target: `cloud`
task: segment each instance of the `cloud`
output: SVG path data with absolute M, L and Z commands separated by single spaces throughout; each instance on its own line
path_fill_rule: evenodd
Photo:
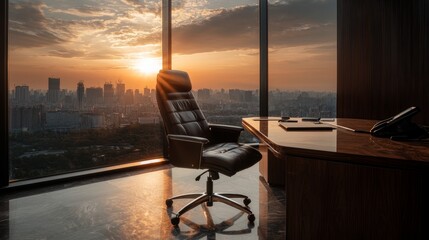
M 9 33 L 11 49 L 24 48 L 39 48 L 37 54 L 66 58 L 81 57 L 87 59 L 101 59 L 123 57 L 124 53 L 119 54 L 118 48 L 126 48 L 129 40 L 148 33 L 153 27 L 153 22 L 158 21 L 153 16 L 138 13 L 134 8 L 117 1 L 112 5 L 107 4 L 104 6 L 96 4 L 92 6 L 81 3 L 71 3 L 71 6 L 63 5 L 58 6 L 54 4 L 48 5 L 40 1 L 10 1 L 10 25 Z
M 277 47 L 292 46 L 307 45 L 330 42 L 336 42 L 336 1 L 330 0 L 320 1 L 309 0 L 305 1 L 280 1 L 269 8 L 270 13 L 269 26 L 269 34 L 270 47 L 276 48 Z
M 219 11 L 216 15 L 210 17 L 203 21 L 180 25 L 172 30 L 173 46 L 173 53 L 184 54 L 241 49 L 251 49 L 258 48 L 259 40 L 258 6 L 245 6 L 226 10 Z M 274 48 L 315 44 L 325 42 L 336 42 L 336 1 L 316 1 L 308 0 L 306 1 L 277 1 L 269 6 L 269 42 L 270 48 Z M 129 44 L 135 45 L 152 43 L 159 39 L 160 33 L 155 33 L 141 37 Z
M 32 2 L 20 2 L 16 3 L 12 2 L 9 3 L 9 28 L 10 44 L 12 48 L 17 47 L 37 47 L 51 45 L 61 43 L 66 41 L 65 38 L 60 37 L 50 29 L 47 26 L 49 25 L 49 21 L 43 14 L 42 9 L 45 5 L 38 1 Z
M 140 13 L 146 13 L 150 12 L 155 14 L 157 15 L 161 15 L 161 9 L 162 5 L 161 1 L 157 0 L 122 0 L 122 2 L 126 4 L 135 8 L 135 10 L 139 12 Z
M 85 55 L 86 54 L 82 51 L 72 50 L 68 49 L 64 49 L 60 48 L 61 49 L 57 49 L 49 51 L 49 55 L 52 56 L 66 58 L 81 57 Z
M 47 51 L 46 56 L 65 58 L 78 58 L 87 60 L 114 59 L 119 59 L 124 57 L 124 53 L 123 52 L 111 49 L 96 48 L 92 49 L 83 48 L 78 50 L 72 49 L 71 48 L 58 46 L 58 47 L 51 48 L 51 50 Z
M 78 17 L 89 17 L 93 18 L 94 17 L 113 16 L 115 13 L 112 11 L 99 7 L 84 5 L 74 8 L 61 9 L 57 8 L 49 7 L 49 11 L 53 13 L 58 13 L 72 15 Z
M 230 10 L 225 10 L 203 22 L 189 25 L 184 25 L 177 28 L 173 29 L 173 52 L 178 53 L 189 53 L 215 51 L 220 51 L 238 49 L 258 48 L 259 33 L 258 26 L 258 10 L 256 7 L 248 6 Z
M 122 0 L 118 3 L 94 5 L 79 4 L 61 9 L 46 5 L 40 1 L 10 1 L 10 44 L 12 48 L 23 47 L 46 47 L 49 54 L 54 56 L 67 58 L 74 57 L 80 57 L 89 58 L 118 56 L 114 49 L 123 49 L 160 43 L 161 37 L 160 27 L 155 23 L 161 20 L 158 15 L 154 18 L 152 14 L 159 14 L 161 7 L 159 0 Z M 173 53 L 180 54 L 188 54 L 220 51 L 258 49 L 259 45 L 258 6 L 252 5 L 228 8 L 207 8 L 207 1 L 197 0 L 176 0 L 173 5 Z M 336 1 L 294 0 L 276 0 L 270 2 L 269 13 L 269 46 L 272 51 L 279 48 L 326 43 L 336 44 Z M 105 52 L 113 52 L 110 54 L 95 53 L 90 49 L 99 48 L 101 43 Z
M 217 14 L 205 20 L 198 22 L 180 26 L 173 29 L 172 33 L 173 39 L 173 51 L 176 53 L 193 53 L 248 48 L 257 48 L 258 40 L 258 30 L 257 25 L 258 13 L 258 9 L 254 7 L 240 7 L 242 8 L 231 10 L 222 10 Z M 153 33 L 142 37 L 130 43 L 136 45 L 142 45 L 152 43 L 159 39 L 160 33 Z M 250 17 L 256 21 L 248 21 Z M 252 39 L 252 36 L 256 36 L 257 39 Z
M 34 33 L 34 34 L 26 32 L 18 31 L 11 29 L 9 30 L 10 46 L 12 48 L 23 47 L 27 47 L 29 48 L 34 47 L 38 47 L 56 44 L 63 42 L 64 42 L 64 40 L 48 32 L 42 32 Z

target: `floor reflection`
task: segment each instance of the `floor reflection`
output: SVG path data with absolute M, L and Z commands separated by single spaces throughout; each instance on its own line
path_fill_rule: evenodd
M 239 230 L 229 230 L 234 224 L 234 223 L 244 215 L 244 212 L 240 212 L 229 218 L 217 224 L 214 223 L 212 215 L 209 209 L 205 204 L 201 204 L 202 211 L 206 219 L 206 224 L 198 224 L 187 218 L 181 216 L 181 221 L 182 225 L 186 225 L 190 230 L 181 230 L 180 226 L 173 228 L 172 233 L 175 236 L 181 239 L 185 238 L 189 239 L 200 239 L 205 237 L 209 239 L 215 239 L 218 234 L 231 236 L 237 235 L 250 234 L 252 230 L 250 229 L 254 228 L 254 223 L 248 223 L 246 228 Z M 166 210 L 171 217 L 173 215 L 171 210 Z
M 0 195 L 0 239 L 285 239 L 285 198 L 283 190 L 269 187 L 259 178 L 258 165 L 241 172 L 230 178 L 225 176 L 214 182 L 214 191 L 239 193 L 249 196 L 253 202 L 249 205 L 256 217 L 254 225 L 248 225 L 247 215 L 227 205 L 217 202 L 210 208 L 204 204 L 182 215 L 179 228 L 173 227 L 170 222 L 171 212 L 184 206 L 190 200 L 177 200 L 171 209 L 166 208 L 165 199 L 174 195 L 190 192 L 203 192 L 205 188 L 205 181 L 197 182 L 193 180 L 199 172 L 192 169 L 173 168 L 167 165 L 162 167 L 118 174 L 55 186 Z

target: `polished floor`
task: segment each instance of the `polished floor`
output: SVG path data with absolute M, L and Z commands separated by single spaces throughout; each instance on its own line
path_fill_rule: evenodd
M 222 176 L 214 182 L 214 192 L 234 192 L 248 195 L 252 200 L 250 206 L 256 217 L 254 224 L 248 224 L 247 215 L 222 203 L 216 203 L 211 207 L 201 206 L 182 215 L 179 228 L 174 228 L 170 223 L 171 210 L 166 208 L 165 199 L 172 195 L 191 192 L 203 192 L 205 188 L 205 175 L 198 183 L 194 179 L 201 171 L 172 167 L 168 165 L 96 178 L 26 191 L 4 194 L 0 198 L 0 239 L 15 239 L 19 240 L 34 239 L 151 239 L 285 239 L 285 195 L 282 189 L 269 187 L 259 176 L 258 164 L 231 177 Z M 180 209 L 189 200 L 175 200 L 172 211 Z

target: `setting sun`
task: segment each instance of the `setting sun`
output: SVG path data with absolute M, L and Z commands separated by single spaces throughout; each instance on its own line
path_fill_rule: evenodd
M 134 69 L 141 73 L 146 74 L 150 74 L 157 73 L 161 68 L 161 60 L 157 58 L 143 58 L 136 60 L 136 61 L 134 65 Z

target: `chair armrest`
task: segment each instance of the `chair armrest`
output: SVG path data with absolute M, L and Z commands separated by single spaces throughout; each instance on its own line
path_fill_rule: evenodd
M 209 124 L 209 126 L 212 136 L 213 141 L 218 142 L 238 142 L 238 139 L 241 133 L 244 129 L 242 127 L 229 125 L 213 124 Z
M 205 138 L 192 136 L 182 135 L 178 135 L 168 134 L 167 138 L 169 142 L 169 159 L 172 165 L 179 167 L 192 168 L 200 169 L 201 164 L 201 160 L 204 143 L 205 144 L 209 142 L 209 140 Z
M 206 138 L 193 136 L 184 135 L 168 134 L 167 137 L 170 140 L 186 141 L 198 143 L 202 143 L 205 144 L 209 142 L 210 141 Z

